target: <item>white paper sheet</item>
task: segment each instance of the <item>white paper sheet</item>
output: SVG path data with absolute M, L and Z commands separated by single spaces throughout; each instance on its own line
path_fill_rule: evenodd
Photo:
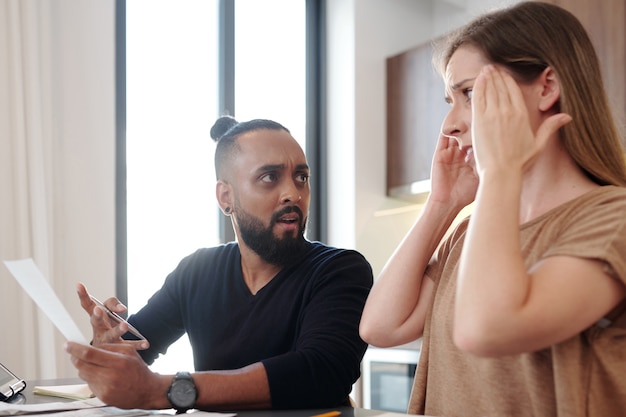
M 143 410 L 139 409 L 125 410 L 110 406 L 106 406 L 103 402 L 96 398 L 70 402 L 56 402 L 36 404 L 15 404 L 0 402 L 0 416 L 35 416 L 58 417 L 101 417 L 112 416 L 119 417 L 142 416 L 171 416 L 175 414 L 175 410 Z M 208 412 L 193 410 L 188 413 L 200 417 L 234 417 L 237 413 L 228 413 Z
M 4 263 L 17 281 L 39 307 L 47 316 L 68 341 L 88 344 L 86 339 L 63 305 L 58 298 L 54 291 L 37 266 L 31 258 L 13 261 L 4 261 Z
M 135 410 L 125 410 L 114 407 L 107 406 L 97 398 L 71 402 L 56 402 L 36 404 L 13 404 L 0 402 L 0 416 L 36 416 L 59 417 L 99 417 L 114 416 L 118 417 L 166 415 L 156 411 L 133 409 Z
M 91 409 L 106 406 L 103 402 L 96 398 L 87 400 L 70 402 L 54 402 L 38 404 L 17 404 L 0 402 L 0 416 L 45 413 L 55 411 L 60 411 L 86 409 Z

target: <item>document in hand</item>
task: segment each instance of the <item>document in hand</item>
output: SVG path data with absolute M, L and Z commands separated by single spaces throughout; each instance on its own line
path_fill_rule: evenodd
M 13 261 L 4 261 L 6 266 L 17 281 L 39 307 L 65 337 L 69 341 L 87 344 L 86 339 L 61 302 L 47 280 L 43 275 L 33 260 L 30 258 L 26 259 Z

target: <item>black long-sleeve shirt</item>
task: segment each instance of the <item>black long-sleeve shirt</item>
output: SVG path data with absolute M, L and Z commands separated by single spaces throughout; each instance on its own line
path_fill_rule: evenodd
M 154 294 L 145 307 L 128 319 L 150 342 L 150 349 L 140 352 L 146 362 L 151 363 L 186 331 L 192 346 L 196 371 L 235 369 L 260 361 L 264 364 L 268 377 L 273 408 L 300 408 L 337 406 L 345 402 L 353 384 L 360 376 L 360 364 L 367 345 L 359 338 L 358 327 L 363 307 L 373 281 L 371 266 L 357 251 L 329 247 L 317 242 L 307 242 L 307 249 L 299 259 L 279 272 L 269 283 L 254 295 L 250 292 L 243 279 L 239 246 L 235 243 L 199 250 L 182 260 L 178 266 L 167 278 L 162 288 Z

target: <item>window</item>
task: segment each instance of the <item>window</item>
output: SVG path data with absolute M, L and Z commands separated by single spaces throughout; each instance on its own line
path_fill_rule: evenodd
M 283 124 L 305 150 L 305 119 L 306 115 L 305 102 L 305 0 L 235 0 L 235 107 L 238 120 L 246 120 L 254 118 L 268 118 Z
M 133 0 L 126 3 L 127 70 L 127 133 L 126 142 L 127 164 L 127 237 L 128 263 L 128 305 L 131 312 L 139 309 L 162 284 L 165 277 L 183 257 L 202 247 L 219 244 L 217 224 L 218 214 L 213 185 L 215 181 L 213 160 L 214 144 L 207 132 L 218 114 L 216 97 L 217 85 L 217 2 L 202 0 Z M 162 372 L 193 368 L 188 340 L 184 337 L 170 348 L 170 354 L 155 363 Z
M 126 252 L 117 254 L 127 262 L 127 303 L 131 313 L 141 308 L 183 257 L 202 247 L 220 244 L 219 222 L 220 216 L 215 198 L 213 157 L 215 146 L 208 131 L 219 114 L 219 0 L 134 0 L 126 2 L 117 0 L 125 8 L 125 36 L 126 58 L 125 74 L 126 116 L 126 206 L 117 208 L 126 214 Z M 235 5 L 235 92 L 235 117 L 241 121 L 253 118 L 269 118 L 284 124 L 304 148 L 306 127 L 305 79 L 305 0 L 236 0 Z M 169 348 L 167 356 L 157 360 L 151 369 L 165 374 L 194 369 L 189 341 L 185 336 Z

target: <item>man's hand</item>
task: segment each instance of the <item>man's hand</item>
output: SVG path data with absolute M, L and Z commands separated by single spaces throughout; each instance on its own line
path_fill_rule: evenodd
M 90 321 L 93 333 L 92 344 L 96 346 L 113 343 L 122 343 L 131 345 L 135 350 L 143 350 L 149 348 L 149 343 L 145 340 L 125 340 L 121 338 L 129 329 L 127 323 L 120 323 L 110 318 L 106 311 L 94 303 L 90 297 L 86 288 L 81 282 L 77 286 L 77 291 L 81 305 L 86 312 L 90 315 Z M 126 308 L 117 298 L 111 297 L 104 302 L 105 306 L 115 313 L 124 313 Z
M 126 409 L 134 408 L 151 409 L 160 409 L 171 408 L 165 395 L 173 376 L 163 376 L 150 371 L 148 367 L 132 345 L 124 343 L 103 344 L 98 347 L 89 346 L 67 341 L 65 345 L 66 352 L 70 354 L 72 364 L 78 369 L 78 376 L 88 384 L 92 392 L 106 404 Z

